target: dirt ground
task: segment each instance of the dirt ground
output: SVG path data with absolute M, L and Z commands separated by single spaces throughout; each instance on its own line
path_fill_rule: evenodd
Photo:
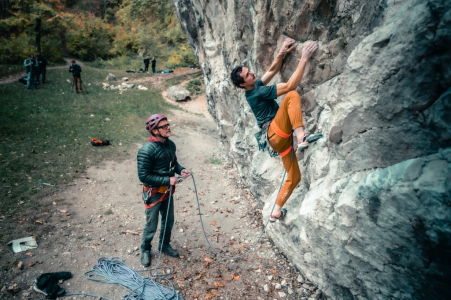
M 118 285 L 94 282 L 84 278 L 83 274 L 91 269 L 101 257 L 121 257 L 130 268 L 141 270 L 139 249 L 142 229 L 145 223 L 144 206 L 141 199 L 142 186 L 137 176 L 136 154 L 144 142 L 140 143 L 112 147 L 122 147 L 129 158 L 119 162 L 112 158 L 99 165 L 93 165 L 66 187 L 44 201 L 54 203 L 35 211 L 34 216 L 23 219 L 24 237 L 37 235 L 38 248 L 16 254 L 8 254 L 9 259 L 15 263 L 11 268 L 2 268 L 0 277 L 8 278 L 9 284 L 1 287 L 0 298 L 25 299 L 39 299 L 42 295 L 31 290 L 35 279 L 41 273 L 60 271 L 70 271 L 74 276 L 60 285 L 69 293 L 89 293 L 120 300 L 128 292 Z M 168 277 L 184 299 L 318 299 L 321 295 L 311 283 L 303 279 L 265 235 L 254 252 L 241 259 L 234 260 L 218 258 L 207 245 L 200 225 L 192 180 L 188 179 L 178 185 L 174 198 L 176 219 L 171 243 L 181 254 L 180 260 L 163 254 L 161 265 L 173 267 L 174 273 Z M 194 173 L 199 194 L 206 233 L 213 246 L 227 255 L 236 255 L 246 252 L 259 235 L 263 227 L 260 210 L 248 189 L 241 184 L 239 176 L 224 157 L 214 122 L 209 118 L 196 115 L 201 105 L 206 112 L 206 97 L 198 97 L 195 108 L 185 105 L 187 111 L 174 111 L 168 116 L 174 134 L 172 139 L 177 146 L 177 154 L 179 163 Z M 152 268 L 156 263 L 158 231 L 152 245 Z M 70 296 L 65 299 L 85 299 L 85 296 Z M 8 216 L 0 221 L 8 222 Z M 275 223 L 269 226 L 279 226 Z

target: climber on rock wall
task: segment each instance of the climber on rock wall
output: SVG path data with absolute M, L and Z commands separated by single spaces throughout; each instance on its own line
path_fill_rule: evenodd
M 310 42 L 303 47 L 300 61 L 295 71 L 287 83 L 280 83 L 276 85 L 266 86 L 281 69 L 284 55 L 293 50 L 295 39 L 287 38 L 284 43 L 279 53 L 268 71 L 259 79 L 247 67 L 241 66 L 235 67 L 231 74 L 231 80 L 236 87 L 244 89 L 246 98 L 257 120 L 258 126 L 262 129 L 256 135 L 260 150 L 268 149 L 271 156 L 280 155 L 285 169 L 288 175 L 278 195 L 275 207 L 270 217 L 270 223 L 285 217 L 287 210 L 282 208 L 301 178 L 299 167 L 293 148 L 293 142 L 292 129 L 296 134 L 298 150 L 303 151 L 311 144 L 323 136 L 319 133 L 310 134 L 304 133 L 300 96 L 295 90 L 302 79 L 306 64 L 318 47 L 317 42 Z M 287 94 L 279 107 L 275 98 Z

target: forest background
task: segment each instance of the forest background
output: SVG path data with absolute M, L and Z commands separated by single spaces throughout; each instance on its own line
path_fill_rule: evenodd
M 31 54 L 41 53 L 51 62 L 61 62 L 65 56 L 91 62 L 91 66 L 100 68 L 109 67 L 118 69 L 129 68 L 143 68 L 142 57 L 147 55 L 156 57 L 158 63 L 157 68 L 174 68 L 192 65 L 197 65 L 197 61 L 177 20 L 172 6 L 168 0 L 0 0 L 0 61 L 1 65 L 10 64 L 20 64 Z

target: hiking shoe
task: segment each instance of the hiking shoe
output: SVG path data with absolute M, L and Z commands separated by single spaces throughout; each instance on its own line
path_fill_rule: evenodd
M 58 285 L 58 276 L 57 276 L 53 273 L 46 273 L 37 277 L 34 284 L 33 289 L 37 292 L 41 293 L 47 296 L 47 298 L 53 299 L 57 297 L 61 297 L 65 294 L 65 290 Z
M 58 297 L 62 297 L 65 293 L 65 290 L 59 286 L 57 291 L 55 295 L 56 296 L 53 296 L 46 291 L 48 289 L 42 288 L 44 289 L 39 289 L 37 285 L 36 286 L 36 282 L 33 287 L 34 291 L 38 292 L 50 297 L 50 299 Z
M 158 250 L 160 250 L 167 255 L 173 257 L 179 257 L 179 253 L 169 245 L 164 245 L 163 247 Z
M 151 264 L 151 258 L 150 251 L 143 251 L 141 257 L 141 264 L 145 267 L 149 267 Z
M 317 133 L 313 134 L 304 134 L 304 136 L 302 142 L 298 144 L 298 149 L 301 153 L 302 152 L 307 148 L 308 148 L 309 144 L 315 142 L 319 139 L 323 137 L 324 136 L 320 133 Z

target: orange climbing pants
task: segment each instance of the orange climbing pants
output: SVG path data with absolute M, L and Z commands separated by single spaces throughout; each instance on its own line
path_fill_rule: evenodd
M 301 180 L 301 176 L 299 167 L 296 156 L 292 148 L 293 143 L 292 136 L 292 130 L 303 125 L 301 103 L 299 93 L 292 91 L 287 93 L 279 108 L 277 113 L 268 130 L 268 139 L 269 143 L 274 150 L 280 154 L 285 169 L 287 173 L 287 178 L 280 191 L 277 198 L 276 204 L 282 207 L 288 199 L 294 189 Z

